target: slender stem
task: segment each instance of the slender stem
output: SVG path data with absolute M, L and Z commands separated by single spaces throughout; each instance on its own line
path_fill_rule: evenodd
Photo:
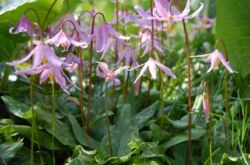
M 110 156 L 114 155 L 113 154 L 112 147 L 112 140 L 110 128 L 110 123 L 108 113 L 108 99 L 107 101 L 108 97 L 108 93 L 107 90 L 108 82 L 106 82 L 105 89 L 105 105 L 106 119 L 106 124 L 108 133 L 109 147 Z
M 188 132 L 188 155 L 187 164 L 190 164 L 190 159 L 192 156 L 192 113 L 191 115 L 192 109 L 192 103 L 191 88 L 192 90 L 191 81 L 191 69 L 190 52 L 189 43 L 187 31 L 186 27 L 185 20 L 182 20 L 185 35 L 185 39 L 186 57 L 188 68 L 187 72 L 188 74 L 188 105 L 189 119 L 188 123 L 189 127 Z
M 94 41 L 92 40 L 91 39 L 89 50 L 89 82 L 88 86 L 89 86 L 88 92 L 88 96 L 87 113 L 87 130 L 89 130 L 90 124 L 90 120 L 91 114 L 90 109 L 91 111 L 91 105 L 92 89 L 92 76 L 93 60 L 93 45 Z M 95 24 L 95 20 L 98 15 L 101 15 L 103 19 L 104 22 L 106 22 L 106 20 L 104 14 L 100 12 L 98 12 L 94 15 L 93 15 L 92 19 L 91 30 L 91 35 L 95 34 L 94 33 Z
M 225 129 L 224 127 L 225 135 L 224 143 L 225 147 L 225 151 L 227 151 L 227 146 L 228 130 L 228 122 L 229 112 L 229 108 L 228 91 L 228 80 L 229 74 L 226 68 L 224 70 L 225 73 L 223 82 L 224 86 L 224 100 L 226 116 L 225 121 Z M 216 43 L 215 47 L 218 48 L 219 43 L 223 43 L 222 44 L 224 51 L 226 62 L 228 59 L 228 51 L 226 47 L 225 42 L 222 40 L 217 40 Z
M 50 7 L 45 17 L 43 24 L 42 29 L 44 29 L 48 20 L 48 18 L 51 12 L 57 1 L 58 0 L 54 0 L 54 1 Z
M 54 140 L 55 136 L 54 138 L 55 130 L 55 119 L 56 121 L 55 114 L 55 87 L 54 80 L 51 80 L 52 96 L 52 152 L 53 164 L 56 164 L 55 158 L 54 147 Z
M 115 6 L 116 10 L 116 20 L 115 29 L 117 33 L 119 30 L 119 0 L 116 0 Z M 115 38 L 115 63 L 118 59 L 118 38 Z M 112 107 L 116 106 L 115 105 L 115 86 L 113 86 L 112 89 Z
M 35 126 L 35 116 L 33 106 L 33 77 L 32 75 L 30 82 L 31 80 L 30 87 L 30 102 L 31 106 L 32 118 L 32 124 L 31 139 L 31 144 L 30 159 L 30 164 L 33 165 L 34 163 L 34 154 L 33 156 L 34 148 L 34 142 Z
M 24 13 L 26 16 L 28 12 L 31 11 L 34 13 L 37 19 L 37 21 L 40 28 L 41 26 L 41 21 L 38 13 L 35 9 L 31 8 L 27 8 L 24 12 Z
M 188 34 L 185 21 L 183 18 L 182 23 L 182 24 L 185 36 L 185 41 L 186 57 L 187 65 L 188 85 L 188 113 L 189 111 L 188 117 L 189 115 L 188 124 L 188 147 L 186 160 L 186 164 L 189 165 L 191 163 L 192 151 L 192 112 L 192 100 L 191 91 L 192 87 L 191 82 L 191 67 L 190 52 L 189 41 Z M 182 11 L 182 7 L 180 1 L 181 0 L 176 0 L 177 4 L 180 11 Z

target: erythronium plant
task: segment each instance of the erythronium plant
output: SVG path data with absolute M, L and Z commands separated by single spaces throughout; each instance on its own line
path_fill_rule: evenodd
M 208 54 L 200 55 L 194 57 L 207 57 L 204 61 L 207 63 L 211 63 L 211 65 L 207 72 L 208 73 L 217 68 L 220 63 L 222 63 L 227 70 L 231 73 L 234 73 L 235 72 L 231 66 L 229 64 L 224 56 L 220 51 L 216 49 L 212 52 Z
M 28 20 L 28 19 L 24 14 L 19 21 L 17 26 L 16 29 L 15 28 L 13 27 L 10 28 L 9 31 L 11 34 L 25 33 L 29 35 L 30 37 L 32 34 L 32 24 L 30 20 Z M 13 31 L 14 29 L 15 29 L 15 31 Z

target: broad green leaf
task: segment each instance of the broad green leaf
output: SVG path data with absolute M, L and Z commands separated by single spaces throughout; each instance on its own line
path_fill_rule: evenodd
M 178 134 L 169 139 L 168 141 L 162 144 L 161 143 L 161 147 L 165 148 L 163 149 L 168 149 L 168 148 L 180 143 L 187 141 L 188 141 L 188 134 L 186 133 L 184 134 Z M 198 139 L 204 135 L 206 131 L 207 130 L 201 129 L 192 129 L 192 140 L 194 140 Z
M 35 142 L 40 144 L 42 146 L 48 149 L 55 150 L 60 150 L 64 149 L 63 145 L 59 143 L 55 138 L 54 142 L 54 146 L 52 146 L 52 136 L 48 133 L 44 131 L 39 130 L 35 130 L 39 132 L 35 133 L 39 137 L 35 136 Z M 30 126 L 18 125 L 14 125 L 9 127 L 12 129 L 13 129 L 19 134 L 31 140 L 31 134 L 32 128 Z
M 159 102 L 155 102 L 155 103 L 143 110 L 137 114 L 136 115 L 134 118 L 134 119 L 133 123 L 134 121 L 139 127 L 140 128 L 144 127 L 146 122 L 151 118 L 152 118 L 155 113 L 156 115 L 157 110 L 158 112 L 159 106 Z
M 233 0 L 217 0 L 217 8 L 216 27 L 217 39 L 221 39 L 225 41 L 226 46 L 228 50 L 230 63 L 236 71 L 237 71 L 245 77 L 250 74 L 250 70 L 248 66 L 250 65 L 250 36 L 250 0 L 243 0 L 239 1 Z
M 7 143 L 4 143 L 0 144 L 0 158 L 4 160 L 7 160 L 13 158 L 16 154 L 22 147 L 23 146 L 23 142 L 21 141 L 18 142 L 10 143 L 5 142 Z
M 87 146 L 93 148 L 97 147 L 98 143 L 97 141 L 96 141 L 88 135 L 89 134 L 84 133 L 82 128 L 76 119 L 72 115 L 68 115 L 69 120 L 72 128 L 72 130 L 77 141 L 81 144 L 85 146 Z
M 10 112 L 14 114 L 14 115 L 19 117 L 22 118 L 23 118 L 23 116 L 29 109 L 29 107 L 25 104 L 9 96 L 2 96 L 2 98 L 5 103 L 8 107 Z
M 52 114 L 43 110 L 36 106 L 34 106 L 34 112 L 35 112 L 38 125 L 45 129 L 47 131 L 51 134 L 53 134 L 58 141 L 64 145 L 71 147 L 75 147 L 77 143 L 71 130 L 70 125 L 63 122 L 55 118 L 55 120 L 54 122 L 53 119 Z M 52 127 L 53 121 L 55 125 L 55 129 L 53 133 L 52 131 Z

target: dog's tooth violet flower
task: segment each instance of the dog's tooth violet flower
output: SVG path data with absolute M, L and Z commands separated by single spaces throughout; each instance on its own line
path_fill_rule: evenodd
M 212 71 L 213 70 L 217 68 L 220 63 L 221 62 L 230 73 L 234 73 L 235 71 L 233 69 L 226 60 L 222 53 L 218 50 L 217 49 L 212 52 L 208 54 L 200 55 L 194 57 L 207 57 L 204 61 L 207 63 L 211 63 L 211 65 L 207 72 L 207 73 Z
M 17 74 L 28 75 L 40 74 L 40 84 L 41 84 L 47 80 L 48 78 L 51 80 L 55 81 L 61 88 L 64 92 L 69 93 L 67 89 L 66 83 L 67 81 L 71 83 L 71 82 L 64 72 L 63 73 L 63 69 L 60 67 L 49 64 L 51 63 L 46 63 L 36 68 L 32 68 L 21 70 L 16 72 Z
M 9 30 L 10 33 L 12 34 L 25 33 L 29 35 L 33 34 L 32 33 L 32 23 L 28 20 L 26 16 L 24 16 L 26 15 L 22 16 L 18 23 L 17 27 L 16 28 L 14 32 L 13 29 L 14 31 L 14 27 L 11 27 Z
M 175 11 L 173 12 L 170 11 L 170 9 L 172 7 L 166 8 L 163 6 L 163 0 L 154 0 L 155 3 L 154 16 L 157 20 L 171 22 L 175 22 L 180 21 L 184 19 L 190 19 L 196 16 L 200 13 L 203 8 L 203 4 L 201 3 L 200 7 L 193 13 L 190 15 L 189 16 L 190 10 L 190 0 L 187 0 L 187 1 L 186 5 L 184 9 L 181 13 Z M 169 9 L 169 11 L 166 10 Z
M 14 61 L 6 64 L 13 66 L 15 66 L 17 65 L 25 62 L 31 58 L 33 55 L 33 66 L 31 67 L 35 68 L 39 66 L 44 61 L 46 61 L 50 63 L 51 65 L 60 67 L 64 62 L 59 57 L 58 58 L 54 52 L 54 50 L 47 45 L 40 41 L 34 41 L 34 43 L 36 46 L 29 54 L 20 60 L 18 61 Z
M 157 61 L 152 59 L 153 58 L 149 58 L 149 59 L 146 63 L 142 64 L 144 65 L 141 70 L 135 81 L 135 84 L 139 78 L 140 79 L 141 76 L 145 73 L 147 68 L 148 68 L 150 73 L 152 77 L 152 79 L 156 79 L 156 66 L 157 66 L 166 74 L 173 78 L 176 78 L 175 74 L 167 67 L 162 64 L 161 63 Z
M 102 78 L 107 82 L 109 81 L 113 81 L 114 86 L 119 86 L 121 83 L 119 79 L 117 77 L 118 74 L 122 71 L 129 68 L 129 67 L 126 66 L 118 68 L 118 69 L 114 71 L 110 70 L 109 69 L 107 64 L 102 62 L 97 62 L 98 64 L 96 71 L 97 76 L 101 77 Z
M 85 48 L 89 45 L 85 42 L 80 42 L 76 41 L 69 36 L 61 29 L 55 36 L 50 39 L 44 42 L 47 44 L 53 44 L 58 47 L 62 47 L 65 51 L 66 50 L 72 45 L 76 47 Z
M 122 61 L 122 60 L 126 61 L 124 62 L 125 66 L 130 66 L 131 61 L 134 65 L 134 66 L 138 66 L 139 64 L 135 57 L 135 51 L 134 49 L 130 47 L 126 47 L 125 49 L 119 52 L 119 58 L 116 64 L 118 67 Z

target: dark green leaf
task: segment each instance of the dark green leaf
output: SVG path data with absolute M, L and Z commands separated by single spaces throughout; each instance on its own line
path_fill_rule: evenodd
M 19 141 L 20 142 L 9 143 L 5 142 L 7 143 L 0 144 L 0 158 L 3 158 L 1 159 L 7 160 L 13 158 L 16 154 L 22 147 L 23 146 L 23 142 Z

